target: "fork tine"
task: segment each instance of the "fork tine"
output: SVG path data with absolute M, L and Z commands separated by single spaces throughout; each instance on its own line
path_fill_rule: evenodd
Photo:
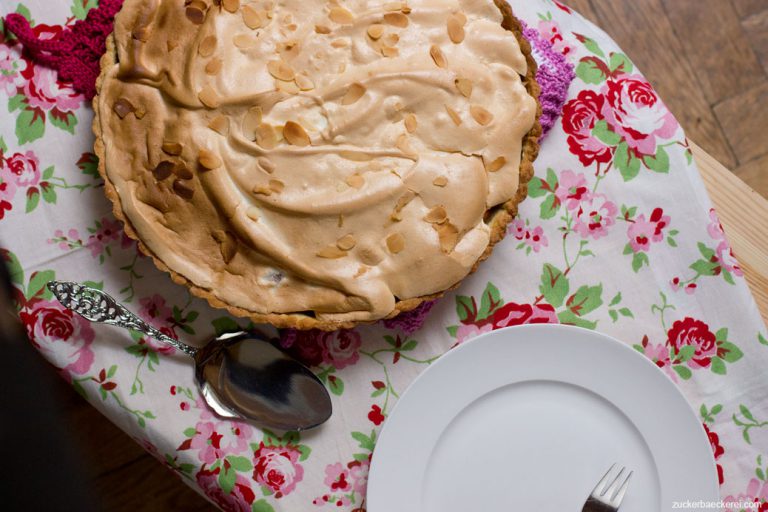
M 603 491 L 611 473 L 616 466 L 615 462 L 608 470 L 592 491 L 592 495 L 599 496 L 603 494 Z
M 620 479 L 624 473 L 626 468 L 622 467 L 618 474 L 616 476 L 611 483 L 605 490 L 601 495 L 605 497 L 606 499 L 610 500 L 610 498 L 614 493 L 619 484 Z
M 612 505 L 618 508 L 621 504 L 628 487 L 629 482 L 633 474 L 633 471 L 630 471 L 626 478 L 616 493 L 612 500 Z

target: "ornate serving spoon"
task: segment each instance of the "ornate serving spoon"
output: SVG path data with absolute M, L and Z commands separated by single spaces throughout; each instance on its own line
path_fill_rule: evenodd
M 126 309 L 113 298 L 100 290 L 72 282 L 51 281 L 47 285 L 62 305 L 90 321 L 108 324 L 137 331 L 175 347 L 193 358 L 195 362 L 195 378 L 204 399 L 213 410 L 222 417 L 244 419 L 268 428 L 284 430 L 304 430 L 320 425 L 331 416 L 332 406 L 329 394 L 322 382 L 305 366 L 281 352 L 265 339 L 254 333 L 244 332 L 227 333 L 213 339 L 202 348 L 195 348 L 163 334 Z

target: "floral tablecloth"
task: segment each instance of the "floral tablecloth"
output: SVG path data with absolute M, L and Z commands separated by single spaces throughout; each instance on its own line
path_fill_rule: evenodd
M 550 0 L 513 0 L 516 13 L 550 40 L 577 68 L 562 118 L 544 142 L 528 197 L 507 236 L 480 270 L 434 306 L 424 325 L 414 332 L 397 322 L 334 333 L 299 333 L 288 338 L 293 353 L 312 364 L 333 393 L 335 416 L 322 428 L 301 434 L 272 432 L 217 418 L 206 409 L 194 387 L 189 359 L 149 339 L 90 324 L 62 309 L 43 285 L 52 278 L 87 281 L 117 296 L 163 332 L 195 342 L 245 323 L 206 306 L 155 268 L 124 235 L 104 197 L 93 154 L 90 107 L 50 70 L 33 63 L 7 34 L 0 39 L 0 101 L 7 109 L 0 123 L 0 256 L 11 266 L 20 316 L 34 345 L 82 395 L 188 483 L 226 511 L 364 510 L 368 469 L 377 434 L 400 394 L 421 371 L 452 347 L 480 333 L 504 326 L 540 322 L 559 322 L 597 329 L 627 342 L 663 369 L 678 385 L 700 415 L 716 458 L 724 501 L 758 502 L 768 511 L 768 493 L 768 344 L 765 328 L 700 179 L 682 129 L 628 57 L 605 34 L 565 6 Z M 97 0 L 0 0 L 0 16 L 16 10 L 34 21 L 34 32 L 47 39 L 86 14 Z

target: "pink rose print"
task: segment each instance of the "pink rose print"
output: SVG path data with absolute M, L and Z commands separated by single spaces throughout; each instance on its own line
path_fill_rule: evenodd
M 17 93 L 18 89 L 24 85 L 24 79 L 20 74 L 27 68 L 27 63 L 21 58 L 20 45 L 16 45 L 10 46 L 4 43 L 0 43 L 0 88 L 9 96 L 13 96 Z
M 10 181 L 2 175 L 2 169 L 0 169 L 0 220 L 4 218 L 6 212 L 10 211 L 12 208 L 12 203 L 10 202 L 13 198 L 16 192 L 16 188 L 15 183 Z
M 669 349 L 666 345 L 660 344 L 648 344 L 646 337 L 643 344 L 644 353 L 647 357 L 666 373 L 673 382 L 678 382 L 677 374 L 675 372 L 672 368 L 672 363 L 670 359 Z
M 320 343 L 322 350 L 322 357 L 324 362 L 332 365 L 337 369 L 341 369 L 354 364 L 359 360 L 359 350 L 362 344 L 360 335 L 357 331 L 351 330 L 342 330 L 340 331 L 324 333 L 320 339 Z
M 198 451 L 198 459 L 205 464 L 211 464 L 227 455 L 242 453 L 248 449 L 248 442 L 253 432 L 251 427 L 246 424 L 235 422 L 217 422 L 205 421 L 196 423 L 195 428 L 196 432 L 188 441 L 188 447 L 183 443 L 180 449 L 192 448 Z
M 27 187 L 36 186 L 40 182 L 41 176 L 39 168 L 39 161 L 35 154 L 30 150 L 25 153 L 16 153 L 5 159 L 4 166 L 6 170 L 3 175 L 14 181 L 17 187 Z
M 708 233 L 712 239 L 717 240 L 725 240 L 725 234 L 722 225 L 718 216 L 714 208 L 711 208 L 709 212 L 710 222 L 708 225 Z
M 575 99 L 571 100 L 564 105 L 562 117 L 562 124 L 565 132 L 568 136 L 567 140 L 571 153 L 577 156 L 584 166 L 588 166 L 594 162 L 603 163 L 609 162 L 612 157 L 612 149 L 592 135 L 592 131 L 598 121 L 604 120 L 602 112 L 605 107 L 605 97 L 593 91 L 581 90 Z
M 664 214 L 662 208 L 655 208 L 652 212 L 649 219 L 647 221 L 645 214 L 641 214 L 630 223 L 627 233 L 633 251 L 638 252 L 642 251 L 647 252 L 652 242 L 660 242 L 664 240 L 664 230 L 670 223 L 670 217 Z
M 150 297 L 146 297 L 139 300 L 140 307 L 139 310 L 139 316 L 144 320 L 155 327 L 160 328 L 166 326 L 166 320 L 172 316 L 172 312 L 171 308 L 167 306 L 164 298 L 158 294 L 155 294 Z
M 609 227 L 615 224 L 615 219 L 618 209 L 614 202 L 609 201 L 605 195 L 601 194 L 595 194 L 582 202 L 575 214 L 575 221 L 574 230 L 580 234 L 584 239 L 590 237 L 597 239 L 607 235 Z
M 256 482 L 273 490 L 276 498 L 280 498 L 291 493 L 299 482 L 303 479 L 304 469 L 298 462 L 300 455 L 299 449 L 290 445 L 286 446 L 268 446 L 261 442 L 258 449 L 254 453 L 254 467 L 253 478 Z
M 368 477 L 370 466 L 370 455 L 368 459 L 362 461 L 356 460 L 352 462 L 348 463 L 349 473 L 352 480 L 352 487 L 354 492 L 364 495 L 367 489 Z
M 572 211 L 577 210 L 582 202 L 590 197 L 590 192 L 587 186 L 587 181 L 584 174 L 577 174 L 569 170 L 564 170 L 560 175 L 557 187 L 554 193 L 561 204 L 564 204 L 567 210 Z
M 730 246 L 726 240 L 724 240 L 716 247 L 717 259 L 721 265 L 726 271 L 731 272 L 737 276 L 743 276 L 744 274 Z
M 456 344 L 459 345 L 479 335 L 493 330 L 493 326 L 491 323 L 487 323 L 481 326 L 474 324 L 467 324 L 461 323 L 458 327 L 456 335 L 457 340 Z
M 614 78 L 609 78 L 606 84 L 605 96 L 606 100 L 601 111 L 603 117 L 613 129 L 617 133 L 625 139 L 629 147 L 641 155 L 652 155 L 656 154 L 657 138 L 669 138 L 674 134 L 677 128 L 677 123 L 672 114 L 666 107 L 648 82 L 641 75 L 622 75 Z
M 255 499 L 255 495 L 251 487 L 248 479 L 239 474 L 236 475 L 234 487 L 229 494 L 225 493 L 218 484 L 218 476 L 222 468 L 218 467 L 213 471 L 206 469 L 201 469 L 195 476 L 197 484 L 209 499 L 215 503 L 223 510 L 230 512 L 250 512 Z
M 522 248 L 523 246 L 527 246 L 529 253 L 531 251 L 538 253 L 542 247 L 548 247 L 548 240 L 541 226 L 537 226 L 530 230 L 527 225 L 527 221 L 518 218 L 508 227 L 508 233 L 512 235 L 518 240 L 524 242 L 517 248 Z
M 552 45 L 553 50 L 567 56 L 572 51 L 572 47 L 565 41 L 560 28 L 558 24 L 550 19 L 548 20 L 541 20 L 538 24 L 538 30 Z
M 711 358 L 717 355 L 717 346 L 715 334 L 710 331 L 707 324 L 699 320 L 694 319 L 690 317 L 687 317 L 682 320 L 675 321 L 667 334 L 668 338 L 667 343 L 677 354 L 682 347 L 689 345 L 694 346 L 696 350 L 694 356 L 687 362 L 688 366 L 694 369 L 708 367 L 711 362 Z
M 508 226 L 507 232 L 514 237 L 519 240 L 523 240 L 525 236 L 526 230 L 526 224 L 524 220 L 518 217 Z
M 123 234 L 123 231 L 120 225 L 115 219 L 103 218 L 97 225 L 97 229 L 89 237 L 85 245 L 89 248 L 93 257 L 96 257 L 102 254 L 109 243 L 120 239 Z
M 749 482 L 745 492 L 736 496 L 730 495 L 724 498 L 724 504 L 752 503 L 758 503 L 763 504 L 758 508 L 749 509 L 752 512 L 765 512 L 768 508 L 768 482 L 764 482 L 753 478 Z M 725 510 L 739 510 L 735 506 Z
M 327 466 L 325 470 L 326 476 L 324 482 L 332 492 L 347 492 L 351 489 L 350 476 L 349 471 L 343 467 L 341 463 L 336 463 Z
M 553 307 L 548 304 L 518 304 L 510 302 L 495 312 L 491 320 L 493 329 L 516 325 L 542 323 L 558 323 L 557 316 Z
M 61 369 L 74 374 L 82 375 L 88 372 L 94 360 L 94 352 L 90 349 L 96 335 L 89 322 L 83 318 L 65 309 L 56 301 L 41 300 L 34 303 L 31 309 L 23 309 L 19 315 L 26 329 L 29 339 L 40 351 L 50 353 Z M 61 350 L 62 345 L 68 346 L 66 351 Z

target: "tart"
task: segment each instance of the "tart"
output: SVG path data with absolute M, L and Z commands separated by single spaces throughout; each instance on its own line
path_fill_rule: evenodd
M 336 329 L 395 316 L 454 288 L 489 255 L 525 196 L 541 134 L 534 59 L 508 4 L 502 0 L 412 0 L 405 2 L 298 0 L 125 0 L 108 41 L 94 101 L 96 148 L 106 193 L 126 231 L 164 272 L 213 306 L 278 327 Z

